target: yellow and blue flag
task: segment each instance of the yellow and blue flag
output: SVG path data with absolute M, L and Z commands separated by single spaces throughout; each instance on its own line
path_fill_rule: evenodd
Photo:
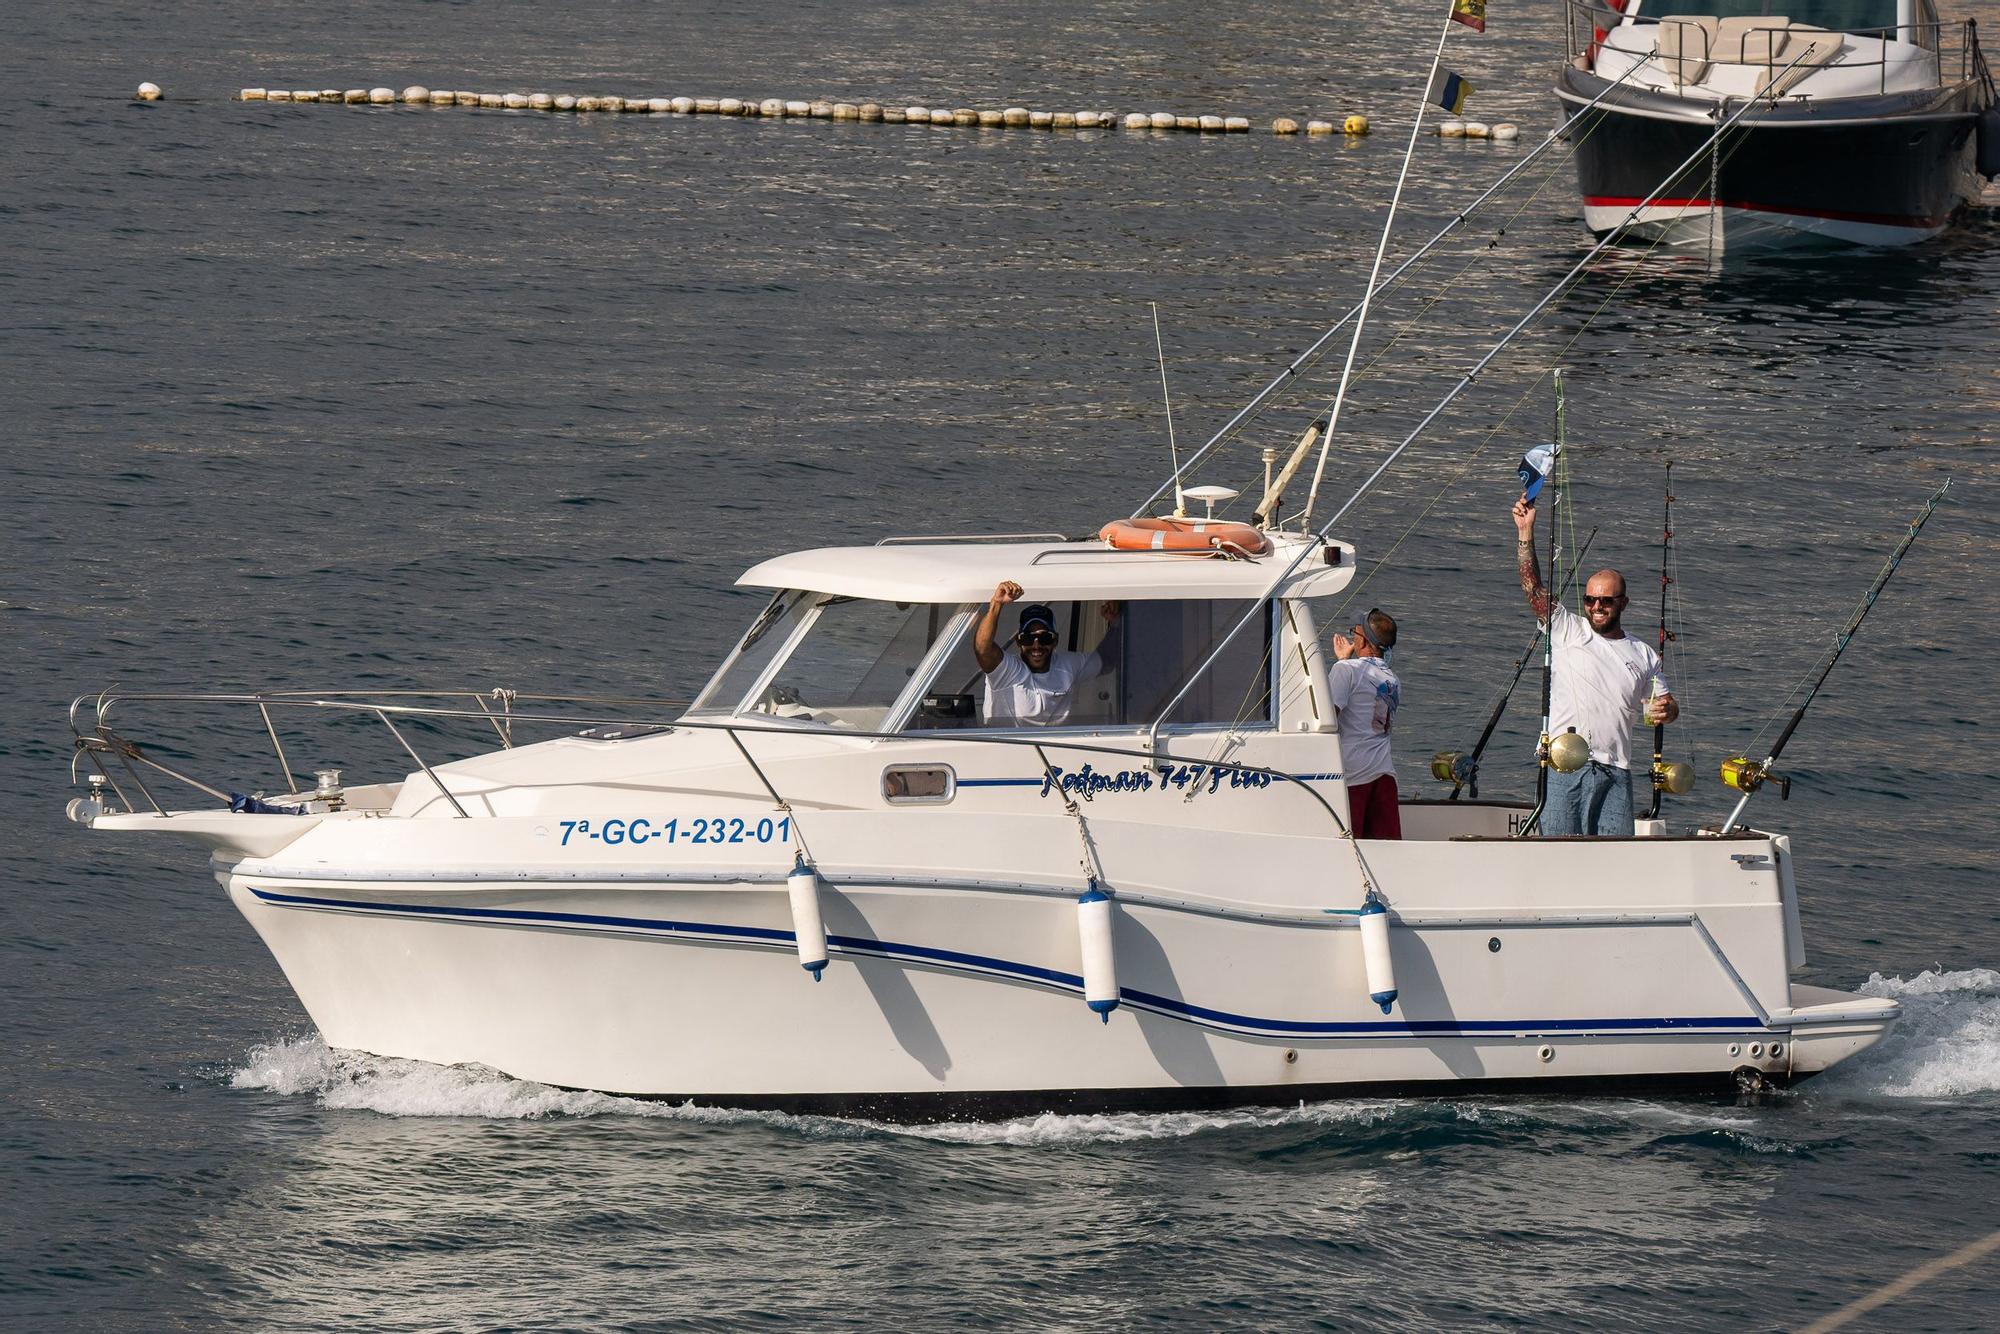
M 1485 31 L 1485 22 L 1486 0 L 1453 0 L 1452 20 L 1463 24 L 1479 32 Z
M 1440 106 L 1447 112 L 1455 115 L 1461 112 L 1467 99 L 1473 90 L 1473 86 L 1455 73 L 1440 67 L 1434 75 L 1428 92 L 1429 100 Z

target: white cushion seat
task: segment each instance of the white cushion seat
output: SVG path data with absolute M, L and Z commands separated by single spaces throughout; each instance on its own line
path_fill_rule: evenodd
M 1681 85 L 1700 83 L 1709 70 L 1721 20 L 1712 16 L 1677 16 L 1664 19 L 1657 25 L 1657 53 L 1660 70 Z

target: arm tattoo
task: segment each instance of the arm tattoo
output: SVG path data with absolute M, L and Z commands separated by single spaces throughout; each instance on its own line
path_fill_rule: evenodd
M 1539 571 L 1538 555 L 1532 540 L 1517 541 L 1517 562 L 1520 585 L 1537 620 L 1546 621 L 1550 613 L 1550 598 Z

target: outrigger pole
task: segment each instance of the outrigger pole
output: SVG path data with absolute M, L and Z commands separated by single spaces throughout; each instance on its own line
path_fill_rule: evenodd
M 1423 86 L 1405 154 L 1382 227 L 1368 282 L 1355 322 L 1342 371 L 1320 443 L 1315 469 L 1305 504 L 1299 515 L 1301 527 L 1307 527 L 1318 496 L 1333 438 L 1336 432 L 1371 305 L 1424 118 L 1457 10 L 1457 0 L 1447 0 L 1445 19 L 1433 57 L 1433 63 Z
M 1950 486 L 1948 478 L 1928 499 L 1862 599 L 1858 609 L 1835 639 L 1834 647 L 1806 695 L 1762 761 L 1753 762 L 1746 756 L 1733 756 L 1721 764 L 1721 781 L 1743 793 L 1719 832 L 1726 835 L 1735 828 L 1751 796 L 1768 780 L 1778 784 L 1782 799 L 1789 796 L 1789 780 L 1771 770 L 1831 672 L 1853 640 L 1862 623 Z
M 1675 182 L 1708 151 L 1709 146 L 1759 104 L 1751 98 L 1712 129 L 1711 135 L 1671 171 L 1580 259 L 1532 305 L 1528 312 L 1490 347 L 1377 466 L 1315 534 L 1320 542 L 1304 544 L 1296 556 L 1275 576 L 1265 594 L 1254 603 L 1196 667 L 1149 728 L 1146 749 L 1157 753 L 1159 728 L 1202 677 L 1246 628 L 1261 618 L 1265 605 L 1308 558 L 1320 550 L 1335 526 L 1464 390 L 1606 249 Z M 1779 77 L 1801 64 L 1806 52 L 1776 73 Z
M 1642 59 L 1544 138 L 1379 283 L 1373 285 L 1364 300 L 1353 306 L 1259 391 L 1197 450 L 1167 483 L 1161 485 L 1137 506 L 1130 517 L 1145 517 L 1149 508 L 1171 490 L 1175 490 L 1181 477 L 1197 465 L 1249 420 L 1270 398 L 1315 364 L 1322 350 L 1352 320 L 1358 317 L 1369 299 L 1395 285 L 1403 275 L 1464 224 L 1493 196 L 1553 146 L 1578 119 L 1593 109 L 1648 63 Z M 1312 442 L 1304 442 L 1301 448 L 1310 448 Z
M 1654 727 L 1654 748 L 1651 775 L 1652 799 L 1642 818 L 1657 819 L 1664 793 L 1684 794 L 1692 787 L 1693 773 L 1692 768 L 1679 762 L 1669 765 L 1664 757 L 1665 722 L 1657 722 Z M 1664 664 L 1671 635 L 1668 627 L 1667 608 L 1670 589 L 1675 582 L 1671 574 L 1672 508 L 1671 474 L 1672 464 L 1670 459 L 1666 464 L 1664 500 L 1658 639 L 1658 655 Z

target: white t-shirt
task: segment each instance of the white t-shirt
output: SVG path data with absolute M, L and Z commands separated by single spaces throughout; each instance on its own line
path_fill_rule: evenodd
M 1022 660 L 1017 646 L 1008 646 L 999 664 L 984 677 L 984 716 L 988 722 L 998 724 L 1015 722 L 1045 726 L 1061 725 L 1068 720 L 1075 686 L 1103 674 L 1103 664 L 1098 654 L 1059 650 L 1052 652 L 1048 670 L 1035 674 Z
M 1327 670 L 1331 703 L 1337 711 L 1345 782 L 1353 787 L 1393 772 L 1390 735 L 1401 692 L 1397 675 L 1379 658 L 1358 656 L 1332 663 Z
M 1630 635 L 1612 640 L 1598 634 L 1587 619 L 1558 604 L 1553 608 L 1552 637 L 1554 645 L 1550 729 L 1551 737 L 1573 728 L 1589 742 L 1591 760 L 1619 769 L 1631 768 L 1631 739 L 1646 700 L 1653 695 L 1670 693 L 1655 649 Z

